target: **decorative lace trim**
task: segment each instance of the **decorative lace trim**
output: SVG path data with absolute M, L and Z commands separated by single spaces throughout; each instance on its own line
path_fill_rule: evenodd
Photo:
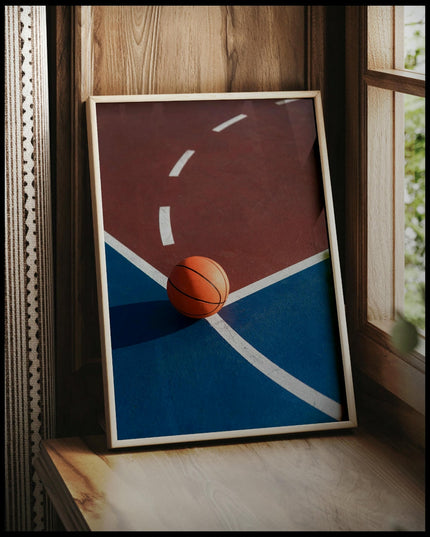
M 39 451 L 41 439 L 53 433 L 54 412 L 53 327 L 51 211 L 49 160 L 48 96 L 45 6 L 5 6 L 5 28 L 6 166 L 6 309 L 5 397 L 6 409 L 6 476 L 8 487 L 5 500 L 7 530 L 42 531 L 46 529 L 48 508 L 44 488 L 32 464 Z

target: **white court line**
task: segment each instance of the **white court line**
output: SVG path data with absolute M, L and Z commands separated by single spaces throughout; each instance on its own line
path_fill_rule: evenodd
M 229 325 L 217 314 L 207 318 L 207 322 L 244 358 L 253 366 L 277 384 L 302 400 L 326 414 L 335 419 L 340 420 L 342 416 L 342 408 L 340 404 L 310 387 L 281 368 L 267 358 L 245 340 Z
M 317 391 L 291 375 L 264 356 L 245 340 L 224 321 L 217 313 L 205 319 L 218 333 L 225 341 L 253 366 L 270 379 L 294 395 L 336 420 L 340 420 L 342 408 L 340 404 Z M 167 277 L 128 248 L 119 241 L 105 231 L 105 241 L 121 255 L 163 287 L 167 288 Z
M 279 105 L 287 104 L 298 100 L 300 99 L 282 99 L 284 100 L 277 101 L 276 104 Z
M 195 152 L 194 150 L 186 150 L 184 153 L 177 162 L 172 169 L 169 174 L 169 177 L 178 177 L 186 163 Z
M 159 227 L 161 239 L 164 246 L 174 244 L 174 240 L 171 227 L 170 212 L 170 206 L 164 206 L 159 208 Z
M 324 250 L 291 266 L 281 270 L 271 275 L 249 285 L 230 293 L 224 306 L 226 306 L 253 293 L 282 280 L 289 276 L 293 275 L 322 261 L 329 258 L 329 250 Z
M 105 231 L 104 234 L 105 238 L 105 242 L 118 252 L 121 255 L 161 286 L 165 289 L 167 286 L 167 277 L 163 275 L 160 271 L 151 265 L 111 235 Z
M 212 129 L 213 131 L 218 132 L 219 132 L 230 126 L 235 123 L 247 117 L 248 116 L 244 114 L 240 114 L 220 124 Z

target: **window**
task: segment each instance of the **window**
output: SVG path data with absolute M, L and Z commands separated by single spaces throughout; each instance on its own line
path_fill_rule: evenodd
M 403 16 L 403 38 L 404 56 L 403 58 L 404 68 L 418 73 L 425 74 L 425 6 L 401 6 L 403 13 L 398 13 L 399 20 Z
M 405 126 L 405 161 L 404 176 L 405 232 L 405 292 L 403 308 L 404 317 L 416 326 L 421 336 L 425 336 L 425 99 L 414 95 L 404 95 Z
M 416 326 L 421 336 L 425 337 L 425 98 L 408 94 L 404 96 L 405 128 L 405 168 L 404 172 L 405 234 L 405 294 L 403 308 L 404 317 Z M 404 68 L 418 73 L 425 74 L 425 6 L 404 6 L 403 18 L 404 26 Z
M 347 296 L 353 353 L 360 369 L 420 412 L 424 413 L 424 360 L 425 314 L 424 289 L 425 163 L 425 47 L 423 6 L 346 6 L 346 55 L 347 207 L 349 222 L 347 232 Z M 418 344 L 410 353 L 393 346 L 391 335 L 400 317 L 412 321 L 419 330 Z
M 423 71 L 424 42 L 423 29 L 415 29 L 424 18 L 419 6 L 368 6 L 367 103 L 367 134 L 368 228 L 368 319 L 383 330 L 390 331 L 396 318 L 403 317 L 414 325 L 424 335 L 425 322 L 424 287 L 424 235 L 425 207 L 424 163 L 425 159 L 424 100 L 418 88 L 411 86 L 411 81 L 422 80 L 417 71 Z M 392 75 L 391 83 L 386 80 L 386 75 Z M 413 78 L 412 69 L 416 74 L 417 78 Z

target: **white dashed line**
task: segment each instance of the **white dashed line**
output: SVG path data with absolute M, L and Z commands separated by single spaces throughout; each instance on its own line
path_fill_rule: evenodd
M 188 150 L 184 152 L 184 153 L 177 162 L 174 166 L 169 174 L 169 177 L 178 177 L 180 174 L 183 168 L 190 158 L 195 152 L 194 150 Z
M 164 246 L 174 244 L 174 241 L 171 227 L 170 212 L 170 206 L 164 206 L 159 208 L 159 227 L 162 243 Z
M 298 100 L 300 99 L 282 99 L 284 100 L 277 101 L 276 104 L 279 105 L 287 104 Z
M 212 130 L 216 132 L 219 132 L 239 121 L 247 117 L 245 114 L 240 114 L 228 120 L 213 128 Z

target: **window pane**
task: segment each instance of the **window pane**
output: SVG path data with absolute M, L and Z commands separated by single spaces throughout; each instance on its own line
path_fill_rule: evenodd
M 425 73 L 425 6 L 404 6 L 404 68 L 421 73 Z
M 405 124 L 405 210 L 405 283 L 404 314 L 407 319 L 424 332 L 425 326 L 425 189 L 425 99 L 411 95 L 404 95 Z

